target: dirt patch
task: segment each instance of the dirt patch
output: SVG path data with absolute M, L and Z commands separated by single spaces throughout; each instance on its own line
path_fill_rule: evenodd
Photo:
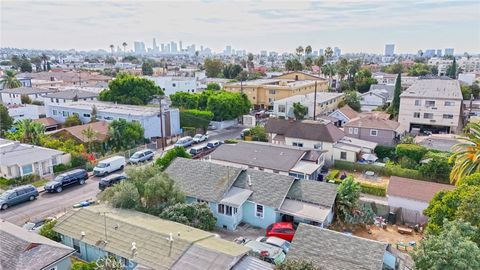
M 405 251 L 405 246 L 403 246 L 399 243 L 402 243 L 407 246 L 407 250 L 410 251 L 414 248 L 408 244 L 411 242 L 417 244 L 419 243 L 423 236 L 422 234 L 414 231 L 410 234 L 402 234 L 398 232 L 398 225 L 388 225 L 385 229 L 375 226 L 369 226 L 369 229 L 363 228 L 358 228 L 353 231 L 353 234 L 360 237 L 378 241 L 385 242 L 391 244 L 392 248 L 397 248 L 398 243 L 398 250 Z

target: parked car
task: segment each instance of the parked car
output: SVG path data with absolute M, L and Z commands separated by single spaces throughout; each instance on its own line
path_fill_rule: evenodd
M 128 177 L 124 174 L 112 174 L 108 176 L 103 178 L 100 180 L 98 185 L 100 190 L 102 190 L 102 191 L 108 187 L 112 186 L 122 181 Z
M 206 134 L 196 134 L 193 138 L 193 142 L 196 143 L 204 142 L 204 141 L 208 140 L 208 135 Z
M 285 252 L 283 253 L 288 253 L 289 250 L 291 245 L 289 241 L 276 237 L 260 237 L 256 239 L 256 241 L 264 243 L 280 248 Z
M 25 229 L 27 229 L 26 230 L 38 233 L 42 226 L 47 222 L 53 220 L 55 220 L 56 219 L 52 217 L 48 217 L 46 218 L 42 218 L 27 222 L 21 227 Z
M 116 156 L 100 161 L 97 165 L 93 170 L 93 175 L 98 176 L 104 176 L 118 170 L 122 170 L 125 166 L 126 164 L 125 157 L 121 156 Z
M 279 265 L 285 261 L 286 256 L 282 249 L 268 244 L 255 241 L 247 240 L 244 245 L 250 248 L 249 255 L 253 256 L 272 264 Z
M 217 128 L 215 125 L 209 124 L 207 128 L 207 130 L 216 130 Z
M 86 170 L 82 169 L 76 169 L 59 175 L 52 181 L 48 182 L 44 187 L 45 191 L 50 192 L 55 192 L 59 193 L 62 192 L 65 187 L 79 183 L 77 184 L 83 185 L 88 178 L 88 174 Z
M 145 150 L 138 151 L 133 154 L 129 159 L 128 162 L 131 164 L 136 164 L 152 160 L 154 157 L 155 153 L 154 151 L 149 149 L 145 149 Z
M 195 156 L 200 154 L 206 151 L 207 149 L 208 151 L 208 147 L 205 145 L 201 145 L 199 146 L 195 146 L 191 148 L 190 147 L 189 153 L 190 155 Z
M 218 140 L 214 140 L 207 143 L 207 148 L 212 149 L 217 147 L 221 145 L 222 143 L 222 142 Z
M 28 201 L 32 201 L 36 199 L 39 194 L 36 188 L 32 185 L 23 185 L 25 186 L 20 186 L 6 191 L 0 195 L 0 209 L 5 211 L 8 207 Z
M 268 237 L 272 237 L 272 236 L 280 238 L 288 241 L 291 242 L 294 236 L 295 232 L 295 230 L 292 223 L 288 222 L 278 222 L 272 224 L 267 227 L 266 232 L 266 236 Z
M 178 140 L 175 144 L 175 146 L 178 146 L 186 148 L 187 147 L 191 146 L 193 144 L 193 140 L 192 137 L 188 136 L 187 136 L 185 137 L 184 137 Z

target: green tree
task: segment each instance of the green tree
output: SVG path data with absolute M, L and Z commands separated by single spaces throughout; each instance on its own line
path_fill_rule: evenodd
M 289 71 L 298 71 L 303 70 L 303 66 L 301 62 L 297 59 L 288 59 L 285 64 L 285 68 Z
M 203 230 L 209 231 L 213 231 L 217 220 L 207 203 L 195 203 L 191 204 L 179 203 L 168 207 L 161 213 L 159 217 L 165 219 L 177 222 L 193 227 Z
M 91 125 L 89 125 L 86 129 L 82 130 L 82 132 L 81 133 L 84 139 L 87 143 L 88 147 L 90 153 L 93 152 L 93 144 L 97 138 L 98 132 L 94 131 Z
M 175 183 L 168 175 L 164 173 L 160 173 L 147 180 L 144 185 L 144 190 L 143 199 L 145 212 L 150 214 L 157 215 L 161 213 L 165 208 L 185 202 L 185 196 L 178 186 Z
M 241 93 L 237 93 L 222 91 L 217 91 L 214 95 L 210 96 L 207 103 L 207 110 L 211 111 L 214 115 L 214 120 L 217 121 L 230 120 L 235 119 L 242 115 L 247 114 L 250 110 L 251 104 L 246 95 Z
M 40 235 L 50 239 L 54 241 L 58 242 L 60 241 L 60 237 L 59 234 L 52 230 L 57 222 L 57 220 L 50 220 L 44 223 L 44 225 L 40 228 L 39 233 Z
M 13 123 L 13 119 L 9 114 L 8 110 L 4 105 L 0 103 L 0 136 L 2 136 L 3 137 L 5 133 L 6 132 L 11 128 Z
M 383 67 L 382 70 L 383 72 L 391 74 L 396 74 L 403 73 L 404 71 L 404 66 L 400 63 L 396 63 Z
M 320 270 L 322 269 L 311 262 L 300 259 L 287 259 L 286 261 L 281 264 L 275 266 L 274 270 Z
M 428 150 L 424 147 L 420 145 L 412 144 L 398 144 L 396 147 L 396 153 L 399 158 L 404 157 L 406 157 L 412 160 L 417 163 L 422 159 L 427 152 Z
M 423 76 L 431 73 L 431 71 L 428 65 L 423 63 L 416 63 L 414 64 L 408 68 L 408 76 Z
M 107 101 L 116 102 L 121 104 L 144 105 L 148 104 L 152 100 L 154 99 L 156 95 L 163 95 L 163 92 L 153 81 L 124 73 L 119 73 L 115 79 L 109 82 L 109 89 L 105 90 L 100 93 L 99 99 L 103 101 Z
M 311 68 L 313 64 L 313 61 L 311 57 L 306 57 L 306 59 L 304 61 L 305 66 L 309 68 Z
M 105 61 L 105 63 L 111 65 L 115 65 L 116 63 L 116 62 L 115 58 L 111 57 L 107 57 Z
M 480 269 L 480 248 L 471 240 L 472 236 L 477 228 L 468 223 L 460 221 L 449 221 L 444 224 L 445 228 L 439 235 L 428 235 L 421 241 L 419 246 L 412 252 L 412 257 L 415 263 L 415 269 L 422 270 L 438 269 L 453 270 L 469 270 Z
M 356 73 L 354 78 L 357 91 L 361 93 L 365 93 L 365 92 L 369 91 L 370 87 L 372 84 L 376 84 L 377 82 L 378 81 L 373 78 L 372 79 L 372 74 L 370 70 L 366 68 L 362 68 Z
M 478 99 L 480 94 L 480 86 L 476 83 L 474 83 L 474 84 L 470 86 L 471 91 L 474 96 L 475 99 Z
M 460 88 L 461 86 L 461 92 L 464 100 L 470 100 L 472 96 L 472 90 L 469 86 L 465 85 L 461 85 Z
M 324 65 L 325 61 L 325 56 L 322 55 L 320 56 L 316 59 L 315 60 L 315 65 L 319 66 L 317 67 L 322 67 Z
M 452 64 L 448 66 L 446 74 L 449 77 L 453 79 L 456 79 L 457 77 L 458 69 L 457 65 L 456 60 L 454 57 L 453 60 Z
M 153 74 L 153 68 L 151 63 L 149 62 L 144 62 L 142 65 L 142 74 L 146 76 L 152 76 Z
M 235 79 L 238 75 L 243 69 L 240 65 L 236 64 L 229 64 L 224 67 L 222 72 L 225 79 L 226 78 L 231 79 Z
M 141 198 L 138 191 L 137 187 L 133 183 L 129 181 L 123 181 L 107 189 L 100 194 L 100 199 L 109 203 L 113 207 L 117 208 L 130 209 L 138 209 L 141 205 Z
M 96 267 L 97 265 L 95 261 L 91 262 L 75 261 L 72 263 L 72 267 L 71 270 L 96 270 Z
M 432 159 L 425 164 L 422 164 L 419 168 L 420 173 L 427 179 L 430 179 L 439 182 L 444 182 L 448 183 L 449 181 L 449 177 L 451 169 L 451 167 L 448 162 L 448 158 L 433 157 Z
M 335 205 L 335 211 L 341 222 L 346 222 L 349 218 L 352 214 L 353 216 L 354 210 L 358 209 L 361 189 L 359 182 L 355 182 L 352 176 L 347 176 L 340 184 L 337 189 L 337 195 Z
M 187 92 L 177 92 L 169 96 L 172 103 L 172 106 L 175 107 L 185 109 L 195 109 L 199 107 L 198 105 L 199 95 Z
M 78 115 L 77 114 L 73 114 L 69 116 L 66 119 L 64 124 L 66 127 L 70 127 L 75 126 L 83 124 L 82 123 Z
M 356 92 L 354 91 L 349 91 L 345 93 L 344 103 L 351 107 L 354 110 L 358 112 L 362 111 L 361 110 L 361 106 L 359 98 Z
M 34 122 L 30 119 L 25 119 L 17 121 L 14 125 L 15 131 L 5 133 L 7 138 L 8 139 L 17 140 L 23 143 L 31 144 L 36 145 L 41 145 L 41 140 L 45 135 L 45 131 L 44 126 L 40 123 Z
M 190 154 L 186 152 L 185 148 L 181 147 L 174 147 L 166 152 L 164 155 L 156 160 L 155 163 L 162 171 L 166 169 L 171 163 L 174 159 L 178 157 L 187 158 L 191 158 Z
M 312 52 L 312 47 L 309 45 L 308 44 L 305 48 L 305 53 L 308 57 Z
M 91 111 L 90 116 L 91 114 L 90 123 L 93 123 L 98 121 L 97 118 L 97 113 L 98 115 L 97 109 L 95 105 L 93 105 Z
M 333 51 L 331 47 L 327 47 L 324 51 L 325 59 L 326 57 L 327 62 L 331 59 L 333 55 Z
M 295 52 L 298 58 L 299 56 L 299 58 L 303 55 L 304 51 L 304 48 L 301 46 L 300 46 L 296 48 L 295 51 Z
M 294 104 L 293 102 L 293 112 L 296 120 L 303 120 L 308 113 L 308 107 L 307 107 L 303 105 L 299 102 L 295 102 Z
M 204 66 L 206 74 L 206 76 L 211 78 L 214 77 L 218 77 L 218 76 L 222 71 L 223 66 L 223 62 L 219 59 L 206 58 L 204 62 Z
M 398 115 L 399 111 L 400 103 L 401 85 L 401 73 L 398 73 L 398 75 L 396 79 L 394 94 L 394 95 L 391 106 L 390 113 L 394 115 L 394 116 Z
M 209 111 L 195 110 L 197 109 L 192 109 L 190 110 L 181 110 L 180 113 L 180 126 L 183 127 L 188 127 L 201 128 L 205 130 L 206 130 L 210 122 L 213 118 L 213 113 Z
M 461 142 L 453 146 L 452 149 L 453 155 L 450 156 L 449 161 L 454 164 L 450 175 L 450 179 L 451 183 L 458 183 L 465 177 L 469 175 L 480 171 L 480 158 L 478 158 L 480 155 L 480 123 L 469 123 L 467 126 L 467 131 L 464 135 L 459 138 Z
M 328 63 L 324 65 L 321 68 L 322 73 L 326 76 L 328 76 L 329 80 L 329 86 L 331 87 L 333 83 L 333 77 L 336 73 L 336 67 L 334 64 Z
M 345 58 L 341 58 L 340 61 L 337 62 L 336 65 L 335 69 L 337 70 L 337 73 L 340 77 L 340 81 L 343 81 L 344 79 L 348 74 L 348 60 Z
M 256 141 L 268 142 L 268 138 L 267 133 L 265 128 L 261 126 L 255 126 L 255 127 L 249 130 L 250 134 L 255 142 Z
M 212 83 L 208 83 L 206 89 L 208 90 L 212 90 L 216 91 L 221 90 L 221 88 L 219 84 L 214 82 L 210 82 Z
M 24 55 L 23 55 L 21 60 L 20 67 L 21 72 L 32 72 L 32 64 L 28 58 Z
M 21 103 L 24 104 L 32 104 L 32 101 L 28 95 L 24 94 L 23 93 L 20 97 L 21 99 Z
M 109 126 L 109 139 L 108 143 L 116 150 L 124 150 L 129 149 L 135 146 L 144 141 L 144 130 L 140 123 L 136 122 L 128 122 L 124 119 L 119 119 L 111 122 Z
M 22 86 L 22 84 L 15 76 L 15 71 L 11 70 L 7 70 L 5 71 L 5 75 L 4 77 L 0 79 L 0 84 L 4 84 L 4 88 L 8 89 L 17 88 Z

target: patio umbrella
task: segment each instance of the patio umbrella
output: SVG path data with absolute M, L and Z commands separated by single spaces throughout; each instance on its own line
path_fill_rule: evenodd
M 368 154 L 363 154 L 362 157 L 364 160 L 374 162 L 378 159 L 376 155 L 367 153 Z

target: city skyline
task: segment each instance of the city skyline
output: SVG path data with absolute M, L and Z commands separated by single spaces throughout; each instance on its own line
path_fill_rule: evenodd
M 226 46 L 258 53 L 263 50 L 282 52 L 293 52 L 298 45 L 310 45 L 316 50 L 328 47 L 339 47 L 343 53 L 360 52 L 383 54 L 385 44 L 395 44 L 395 53 L 415 53 L 419 50 L 454 48 L 457 54 L 465 52 L 480 53 L 480 24 L 477 19 L 480 8 L 480 3 L 472 1 L 427 1 L 416 3 L 406 1 L 382 4 L 376 1 L 294 2 L 243 2 L 232 4 L 227 2 L 217 1 L 186 2 L 178 3 L 173 2 L 131 1 L 116 2 L 108 1 L 92 3 L 88 1 L 84 2 L 16 1 L 2 1 L 1 32 L 1 47 L 33 48 L 44 49 L 108 50 L 110 44 L 117 46 L 127 40 L 129 50 L 133 50 L 135 41 L 143 41 L 150 49 L 153 37 L 157 40 L 157 45 L 183 41 L 184 47 L 191 44 L 202 45 L 220 53 Z M 90 9 L 94 3 L 96 9 Z M 19 20 L 22 15 L 25 19 Z

